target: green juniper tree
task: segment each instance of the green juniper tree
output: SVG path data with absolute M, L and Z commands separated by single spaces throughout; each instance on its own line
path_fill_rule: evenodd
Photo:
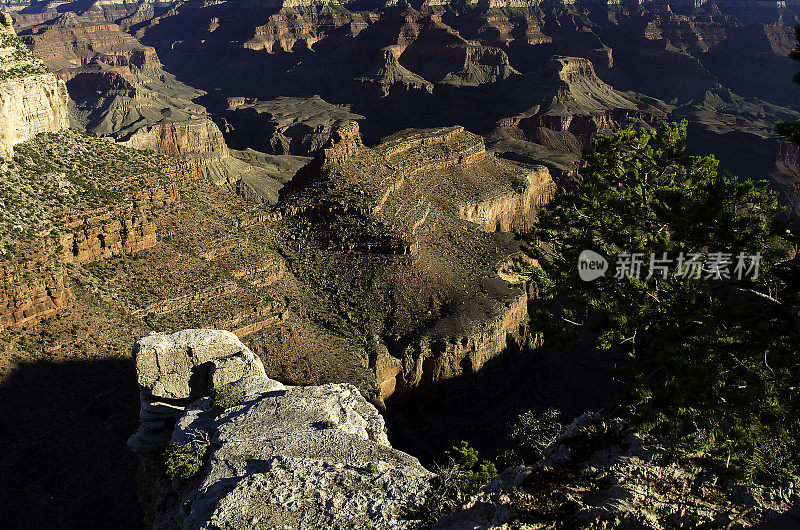
M 686 122 L 669 124 L 659 131 L 637 128 L 632 120 L 609 135 L 598 135 L 587 153 L 584 180 L 577 189 L 562 192 L 541 211 L 536 227 L 524 237 L 528 252 L 542 268 L 519 262 L 516 270 L 530 273 L 542 295 L 532 314 L 532 321 L 552 344 L 589 334 L 599 349 L 625 353 L 626 401 L 633 419 L 644 429 L 668 435 L 681 451 L 713 458 L 732 472 L 751 480 L 757 472 L 774 474 L 790 468 L 798 438 L 798 391 L 800 328 L 798 324 L 798 297 L 779 277 L 780 262 L 787 257 L 776 196 L 765 183 L 744 180 L 719 172 L 716 158 L 685 155 Z M 609 271 L 594 281 L 583 281 L 578 274 L 578 260 L 583 250 L 592 250 L 609 259 Z M 640 276 L 631 265 L 641 259 Z M 627 262 L 626 269 L 617 271 L 617 264 Z M 772 455 L 783 454 L 779 463 Z

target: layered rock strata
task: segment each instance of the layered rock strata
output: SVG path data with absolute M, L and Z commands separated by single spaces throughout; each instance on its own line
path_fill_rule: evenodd
M 497 230 L 522 229 L 532 223 L 538 207 L 550 198 L 555 186 L 545 168 L 502 161 L 487 153 L 481 139 L 458 126 L 410 132 L 390 136 L 373 149 L 363 146 L 356 122 L 337 130 L 331 146 L 325 150 L 317 173 L 305 175 L 281 204 L 283 214 L 278 225 L 289 237 L 282 250 L 291 271 L 321 292 L 336 292 L 349 303 L 343 308 L 351 325 L 372 339 L 370 363 L 384 398 L 404 396 L 412 389 L 477 372 L 485 362 L 513 345 L 524 348 L 539 344 L 527 331 L 527 292 L 511 287 L 499 274 L 510 259 L 521 251 L 510 233 Z
M 147 149 L 179 159 L 185 164 L 201 172 L 217 185 L 234 185 L 247 165 L 233 159 L 220 130 L 208 116 L 189 116 L 186 120 L 174 121 L 169 118 L 165 118 L 152 125 L 140 127 L 120 143 L 129 147 L 139 149 Z
M 112 137 L 124 145 L 138 149 L 147 149 L 180 159 L 187 168 L 201 172 L 215 184 L 235 188 L 242 175 L 252 172 L 254 167 L 232 156 L 217 125 L 211 120 L 204 107 L 192 101 L 204 93 L 178 81 L 165 71 L 154 48 L 142 45 L 136 38 L 124 32 L 119 25 L 102 22 L 68 12 L 55 19 L 30 29 L 22 38 L 35 54 L 65 82 L 73 103 L 73 124 L 95 134 Z
M 9 328 L 22 326 L 54 314 L 67 306 L 71 293 L 62 267 L 40 257 L 22 262 L 0 262 L 0 277 L 3 281 L 0 285 L 0 331 Z

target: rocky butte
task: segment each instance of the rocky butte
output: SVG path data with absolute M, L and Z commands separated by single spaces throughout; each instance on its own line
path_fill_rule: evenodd
M 367 346 L 382 398 L 402 396 L 414 388 L 476 372 L 488 360 L 504 351 L 511 343 L 524 348 L 537 343 L 526 327 L 528 293 L 502 278 L 503 269 L 521 252 L 511 230 L 522 230 L 531 225 L 537 208 L 549 199 L 556 188 L 546 168 L 505 161 L 486 152 L 482 139 L 458 126 L 399 133 L 371 148 L 363 145 L 356 122 L 339 129 L 321 158 L 293 179 L 279 203 L 281 218 L 276 227 L 285 236 L 280 248 L 290 270 L 319 293 L 336 293 L 338 300 L 323 311 L 333 312 L 338 304 L 355 335 L 373 338 Z

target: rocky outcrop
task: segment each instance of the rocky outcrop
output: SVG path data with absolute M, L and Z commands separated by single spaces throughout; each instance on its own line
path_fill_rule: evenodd
M 591 60 L 574 57 L 554 57 L 540 72 L 539 81 L 529 92 L 519 94 L 526 105 L 536 103 L 530 109 L 498 121 L 491 137 L 524 140 L 552 149 L 580 154 L 583 148 L 588 147 L 593 135 L 619 125 L 629 117 L 635 118 L 647 123 L 655 123 L 666 118 L 664 110 L 637 95 L 618 91 L 600 79 L 596 74 Z
M 218 127 L 207 115 L 190 115 L 186 120 L 176 121 L 166 118 L 150 126 L 143 126 L 124 139 L 121 144 L 138 149 L 147 149 L 179 159 L 185 165 L 201 172 L 217 185 L 234 185 L 248 168 L 247 164 L 241 163 L 233 159 Z
M 129 446 L 136 451 L 145 451 L 163 448 L 171 435 L 174 424 L 187 406 L 200 397 L 207 396 L 211 388 L 229 383 L 250 375 L 265 376 L 263 364 L 232 332 L 212 330 L 185 330 L 172 334 L 152 334 L 139 340 L 133 347 L 141 406 L 139 430 L 129 439 Z
M 0 262 L 0 331 L 6 328 L 25 326 L 42 318 L 53 315 L 67 305 L 71 293 L 63 268 L 40 256 L 36 258 L 17 262 Z
M 626 422 L 609 419 L 597 414 L 588 413 L 578 417 L 547 450 L 545 457 L 533 466 L 509 469 L 460 509 L 439 521 L 433 528 L 454 530 L 480 528 L 539 527 L 606 528 L 635 528 L 659 530 L 667 528 L 746 527 L 765 521 L 765 527 L 784 528 L 772 520 L 799 501 L 798 485 L 748 487 L 721 479 L 701 462 L 681 466 L 669 462 L 665 441 L 653 436 L 637 434 Z
M 360 528 L 392 529 L 418 527 L 416 521 L 405 520 L 406 509 L 424 503 L 433 476 L 416 459 L 391 447 L 379 412 L 351 385 L 288 386 L 258 374 L 263 371 L 252 353 L 229 333 L 211 330 L 185 330 L 171 335 L 161 334 L 142 338 L 134 348 L 142 403 L 141 427 L 129 442 L 140 460 L 140 484 L 148 528 Z M 579 528 L 633 528 L 652 529 L 730 526 L 745 527 L 773 521 L 800 499 L 797 484 L 778 486 L 746 486 L 722 478 L 701 461 L 671 463 L 664 439 L 636 433 L 627 422 L 588 412 L 580 416 L 544 450 L 544 456 L 533 465 L 510 468 L 456 510 L 436 522 L 435 529 L 574 527 Z M 195 477 L 168 481 L 159 462 L 161 450 L 169 443 L 207 449 Z M 213 385 L 239 395 L 235 403 L 223 409 L 203 397 Z M 140 438 L 152 425 L 168 417 L 169 434 L 144 445 Z
M 346 123 L 364 118 L 360 115 L 350 112 L 347 107 L 330 104 L 317 95 L 309 98 L 282 97 L 269 101 L 261 101 L 243 98 L 228 98 L 223 115 L 226 139 L 235 148 L 249 147 L 257 150 L 278 155 L 292 155 L 313 156 L 319 153 L 329 141 L 334 131 Z
M 481 225 L 488 231 L 516 232 L 521 233 L 529 231 L 534 224 L 536 211 L 550 200 L 555 192 L 555 185 L 546 167 L 538 166 L 533 168 L 516 183 L 517 189 L 502 195 L 479 202 L 465 204 L 460 207 L 460 214 L 462 218 Z
M 229 155 L 221 133 L 214 123 L 206 117 L 199 117 L 185 121 L 176 122 L 166 118 L 162 120 L 153 126 L 139 129 L 122 143 L 128 147 L 139 149 L 149 149 L 172 157 L 181 158 L 196 155 L 219 161 Z
M 0 156 L 10 158 L 13 154 L 13 146 L 43 132 L 55 132 L 68 127 L 67 94 L 65 85 L 49 72 L 39 59 L 33 56 L 15 35 L 9 15 L 0 12 Z
M 493 312 L 479 317 L 469 314 L 465 307 L 458 314 L 445 316 L 414 340 L 406 344 L 393 345 L 393 357 L 399 358 L 395 363 L 384 357 L 376 357 L 376 375 L 384 398 L 391 398 L 398 402 L 410 397 L 414 393 L 421 393 L 433 388 L 439 383 L 456 380 L 476 374 L 487 362 L 511 348 L 529 351 L 542 346 L 542 337 L 529 330 L 528 304 L 529 298 L 528 293 L 522 293 Z
M 61 261 L 65 263 L 87 263 L 125 253 L 133 253 L 153 247 L 156 243 L 155 223 L 144 216 L 137 216 L 117 218 L 109 218 L 103 216 L 99 219 L 89 220 L 76 231 L 61 235 L 61 246 L 62 250 Z
M 265 377 L 256 357 L 230 333 L 210 330 L 187 330 L 171 335 L 151 335 L 140 340 L 134 348 L 142 403 L 141 426 L 129 443 L 140 454 L 143 485 L 152 487 L 143 493 L 147 523 L 154 528 L 272 528 L 288 526 L 295 528 L 334 528 L 365 527 L 387 529 L 412 527 L 411 522 L 403 519 L 400 509 L 423 499 L 431 475 L 413 457 L 393 449 L 386 438 L 384 420 L 352 385 L 340 384 L 292 388 Z M 209 443 L 211 450 L 198 475 L 190 481 L 176 480 L 168 482 L 147 452 L 162 449 L 169 443 Z M 184 411 L 169 437 L 156 443 L 152 433 L 153 418 L 174 417 L 182 404 L 206 394 L 211 386 L 220 387 L 235 379 L 229 386 L 242 396 L 241 402 L 221 412 L 207 400 L 196 401 Z

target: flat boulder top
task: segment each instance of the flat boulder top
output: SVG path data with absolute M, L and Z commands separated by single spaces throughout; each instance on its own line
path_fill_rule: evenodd
M 156 522 L 177 514 L 184 528 L 368 528 L 388 529 L 412 527 L 401 515 L 402 507 L 421 501 L 431 476 L 415 458 L 392 448 L 387 440 L 382 417 L 351 384 L 334 384 L 306 387 L 287 387 L 265 377 L 252 376 L 232 384 L 244 397 L 241 403 L 222 412 L 214 410 L 206 400 L 187 410 L 176 426 L 171 440 L 176 443 L 187 443 L 207 436 L 212 452 L 199 477 L 184 485 L 173 482 L 180 501 L 168 512 L 157 515 Z

